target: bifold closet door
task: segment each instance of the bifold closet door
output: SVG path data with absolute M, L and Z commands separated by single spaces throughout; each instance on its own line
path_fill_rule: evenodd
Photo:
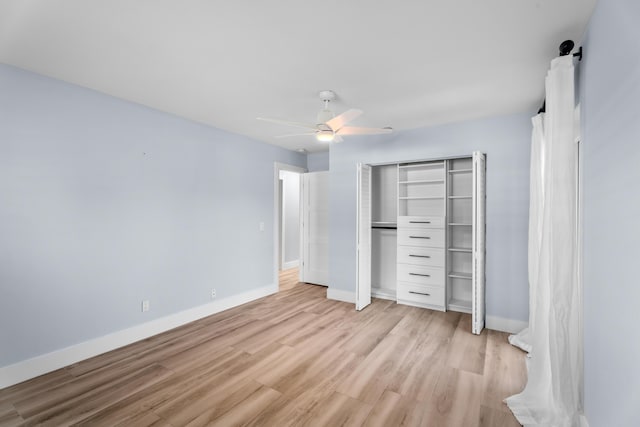
M 371 303 L 371 240 L 372 202 L 371 194 L 372 172 L 371 166 L 359 164 L 357 172 L 358 176 L 357 201 L 357 268 L 356 301 L 356 310 L 361 310 Z
M 328 286 L 328 260 L 329 250 L 328 241 L 329 229 L 328 225 L 329 187 L 329 172 L 314 172 L 302 174 L 301 198 L 302 204 L 302 265 L 299 276 L 301 282 L 311 283 Z
M 485 232 L 486 228 L 485 223 L 486 199 L 486 165 L 485 154 L 478 152 L 473 152 L 473 199 L 472 204 L 473 208 L 472 217 L 472 249 L 473 259 L 472 282 L 472 332 L 475 334 L 480 334 L 484 328 L 485 322 Z

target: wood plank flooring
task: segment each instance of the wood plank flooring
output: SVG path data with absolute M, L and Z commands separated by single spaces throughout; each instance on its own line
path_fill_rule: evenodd
M 298 426 L 424 426 L 507 427 L 519 425 L 501 400 L 521 390 L 526 380 L 524 354 L 507 343 L 507 334 L 486 330 L 478 337 L 470 333 L 470 315 L 451 312 L 444 313 L 400 305 L 390 301 L 374 299 L 372 305 L 361 312 L 355 312 L 354 305 L 326 299 L 326 287 L 297 283 L 297 269 L 282 272 L 279 293 L 209 317 L 0 391 L 0 426 L 65 425 L 108 426 Z

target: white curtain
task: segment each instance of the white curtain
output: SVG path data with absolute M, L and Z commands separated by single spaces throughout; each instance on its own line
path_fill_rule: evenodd
M 544 156 L 545 148 L 544 127 L 544 112 L 532 117 L 532 129 L 530 178 L 530 198 L 529 221 L 528 254 L 529 302 L 529 325 L 535 325 L 536 303 L 538 287 L 534 286 L 537 282 L 540 251 L 542 235 L 542 217 L 544 178 Z M 530 326 L 519 333 L 509 337 L 509 342 L 527 352 L 531 352 L 532 330 Z
M 525 426 L 581 426 L 586 424 L 581 414 L 582 368 L 581 292 L 578 277 L 577 212 L 577 165 L 578 147 L 575 141 L 574 110 L 575 104 L 573 59 L 571 55 L 553 59 L 546 81 L 546 114 L 534 117 L 533 121 L 530 219 L 529 242 L 530 316 L 529 329 L 509 338 L 511 342 L 529 351 L 527 386 L 521 393 L 508 398 L 506 402 L 518 420 Z

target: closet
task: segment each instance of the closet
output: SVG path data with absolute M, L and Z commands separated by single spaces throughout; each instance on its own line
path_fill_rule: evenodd
M 472 331 L 479 334 L 484 326 L 485 155 L 476 151 L 472 156 L 429 161 L 420 161 L 371 166 L 361 165 L 358 169 L 358 263 L 357 308 L 361 309 L 370 303 L 371 296 L 394 300 L 398 303 L 443 311 L 450 310 L 472 314 Z

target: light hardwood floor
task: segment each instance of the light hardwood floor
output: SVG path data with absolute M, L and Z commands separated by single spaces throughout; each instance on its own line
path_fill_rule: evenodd
M 292 268 L 285 270 L 281 270 L 279 274 L 279 291 L 283 291 L 291 289 L 300 283 L 298 282 L 299 278 L 299 268 Z
M 506 397 L 519 391 L 525 382 L 524 354 L 507 344 L 507 334 L 486 330 L 479 336 L 470 335 L 470 316 L 452 312 L 444 313 L 399 305 L 389 301 L 375 299 L 371 306 L 360 312 L 355 312 L 353 305 L 326 299 L 326 288 L 297 283 L 297 274 L 287 271 L 279 293 L 201 320 L 0 391 L 0 425 L 176 426 L 231 425 L 271 426 L 307 425 L 328 426 L 484 426 L 497 427 L 518 425 L 502 401 Z

